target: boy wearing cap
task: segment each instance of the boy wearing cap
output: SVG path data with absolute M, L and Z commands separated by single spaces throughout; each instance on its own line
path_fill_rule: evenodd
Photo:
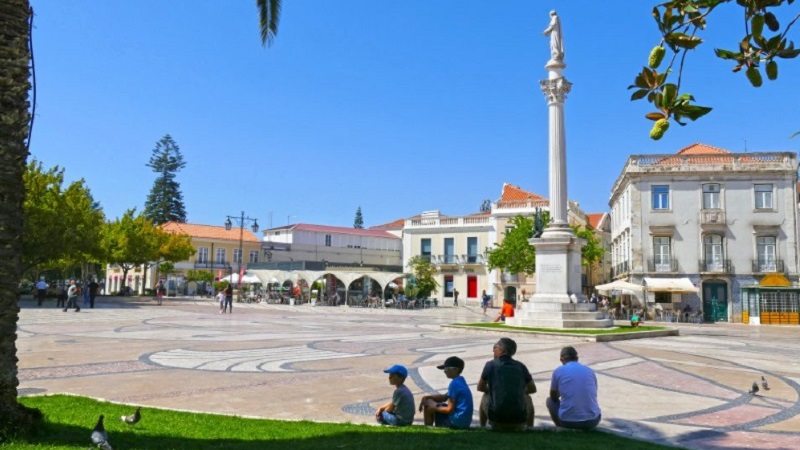
M 414 409 L 415 404 L 412 392 L 403 384 L 408 375 L 407 369 L 402 365 L 397 364 L 383 371 L 389 374 L 389 380 L 390 384 L 396 387 L 392 396 L 392 400 L 378 409 L 375 416 L 378 423 L 396 426 L 404 426 L 412 424 L 415 412 Z
M 468 429 L 472 423 L 473 405 L 472 394 L 462 374 L 465 364 L 463 360 L 454 356 L 446 359 L 443 365 L 436 366 L 443 371 L 448 378 L 452 380 L 449 384 L 447 394 L 440 394 L 423 396 L 418 410 L 424 414 L 424 423 L 428 426 L 445 427 L 457 429 Z

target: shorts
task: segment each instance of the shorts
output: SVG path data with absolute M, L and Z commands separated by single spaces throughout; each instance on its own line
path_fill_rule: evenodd
M 378 423 L 384 424 L 392 426 L 403 426 L 410 425 L 410 423 L 400 423 L 399 419 L 394 413 L 383 411 L 379 419 L 377 419 Z

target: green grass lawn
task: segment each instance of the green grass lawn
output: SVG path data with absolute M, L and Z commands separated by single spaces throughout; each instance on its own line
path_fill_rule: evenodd
M 456 323 L 453 325 L 481 328 L 501 330 L 542 332 L 572 334 L 597 335 L 627 333 L 633 333 L 647 331 L 658 331 L 667 329 L 666 327 L 654 326 L 640 326 L 636 327 L 630 326 L 620 326 L 609 329 L 564 329 L 542 328 L 516 327 L 507 325 L 500 323 Z
M 460 431 L 444 430 L 417 426 L 394 428 L 379 426 L 301 421 L 282 421 L 180 412 L 148 408 L 142 408 L 142 420 L 132 427 L 119 421 L 119 416 L 132 413 L 134 407 L 102 402 L 82 397 L 55 395 L 19 398 L 22 404 L 40 409 L 44 413 L 45 421 L 33 435 L 0 445 L 3 449 L 84 449 L 91 447 L 90 434 L 100 414 L 105 414 L 109 441 L 115 450 L 136 449 L 260 449 L 316 450 L 331 449 L 378 449 L 382 450 L 471 449 L 494 448 L 506 450 L 520 449 L 581 450 L 592 448 L 612 448 L 616 450 L 649 450 L 673 448 L 627 439 L 599 431 L 587 432 L 558 432 L 546 430 L 517 433 L 495 433 L 482 430 Z

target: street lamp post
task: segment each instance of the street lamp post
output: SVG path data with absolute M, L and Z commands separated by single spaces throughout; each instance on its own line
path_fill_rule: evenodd
M 237 285 L 237 289 L 240 289 L 242 276 L 241 271 L 243 255 L 243 230 L 246 223 L 251 222 L 253 223 L 251 229 L 255 234 L 259 228 L 256 218 L 246 217 L 244 211 L 242 211 L 239 217 L 228 215 L 225 224 L 225 229 L 228 231 L 232 229 L 232 220 L 236 221 L 240 227 L 239 244 Z

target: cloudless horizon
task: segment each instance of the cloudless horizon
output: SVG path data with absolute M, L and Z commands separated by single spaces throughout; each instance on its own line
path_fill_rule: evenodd
M 567 67 L 563 75 L 574 85 L 565 102 L 568 195 L 588 213 L 608 211 L 610 190 L 630 154 L 672 153 L 697 142 L 733 151 L 798 151 L 800 138 L 789 139 L 799 129 L 800 59 L 780 61 L 780 78 L 753 89 L 742 73 L 731 73 L 732 63 L 714 57 L 714 47 L 733 49 L 744 34 L 739 6 L 725 5 L 711 15 L 703 38 L 709 41 L 688 56 L 682 87 L 713 112 L 683 128 L 673 123 L 662 141 L 649 140 L 648 103 L 630 101 L 629 86 L 660 38 L 650 12 L 657 1 L 625 0 L 611 4 L 606 2 L 510 0 L 493 9 L 476 0 L 451 1 L 409 0 L 403 2 L 284 0 L 278 35 L 271 47 L 261 47 L 255 1 L 123 0 L 30 1 L 35 13 L 33 39 L 37 96 L 30 155 L 48 167 L 62 166 L 68 181 L 83 178 L 110 220 L 135 207 L 141 211 L 156 176 L 146 165 L 156 142 L 169 133 L 181 148 L 187 166 L 177 174 L 190 224 L 224 225 L 226 215 L 256 217 L 262 229 L 300 223 L 352 227 L 357 207 L 361 207 L 366 228 L 436 209 L 449 216 L 476 213 L 484 199 L 498 200 L 504 182 L 547 197 L 548 107 L 539 85 L 549 53 L 549 39 L 542 35 L 554 8 L 561 18 Z M 800 11 L 800 3 L 778 9 L 782 27 Z M 787 37 L 800 46 L 800 31 L 794 26 Z

